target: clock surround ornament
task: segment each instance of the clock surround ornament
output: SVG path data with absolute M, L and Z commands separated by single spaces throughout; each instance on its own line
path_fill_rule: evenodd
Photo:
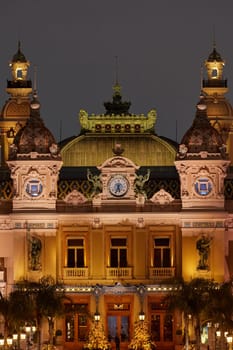
M 99 193 L 92 198 L 92 203 L 97 206 L 108 203 L 113 203 L 111 204 L 122 202 L 122 204 L 131 203 L 136 203 L 137 197 L 135 190 L 135 186 L 136 172 L 139 168 L 133 161 L 128 158 L 122 156 L 124 149 L 120 144 L 116 144 L 112 150 L 114 154 L 114 156 L 105 160 L 101 165 L 97 167 L 100 173 L 99 175 L 101 180 L 101 193 Z

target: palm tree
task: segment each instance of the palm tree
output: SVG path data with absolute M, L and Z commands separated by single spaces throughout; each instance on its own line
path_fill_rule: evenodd
M 0 313 L 4 320 L 4 338 L 16 331 L 18 334 L 20 331 L 20 327 L 24 326 L 25 322 L 31 320 L 33 316 L 32 305 L 29 301 L 30 301 L 29 295 L 28 295 L 21 291 L 16 291 L 11 292 L 8 296 L 4 297 L 0 292 Z M 19 342 L 19 336 L 18 339 Z
M 37 338 L 38 350 L 41 348 L 41 332 L 43 319 L 46 319 L 48 323 L 49 335 L 49 345 L 52 346 L 54 341 L 54 322 L 56 317 L 61 317 L 64 313 L 64 300 L 66 299 L 70 300 L 65 294 L 64 289 L 62 285 L 55 282 L 54 278 L 51 276 L 43 276 L 38 282 L 24 281 L 19 283 L 18 286 L 22 291 L 26 291 L 30 296 L 31 301 L 33 305 L 33 318 L 36 322 L 37 330 Z
M 46 318 L 48 323 L 49 333 L 49 345 L 53 345 L 54 341 L 54 322 L 56 317 L 60 317 L 65 313 L 64 306 L 64 299 L 68 299 L 65 295 L 64 290 L 61 285 L 57 284 L 51 276 L 44 276 L 39 282 L 39 288 L 35 295 L 35 299 L 37 314 L 41 322 L 43 318 Z
M 0 314 L 2 315 L 4 322 L 4 336 L 6 337 L 9 332 L 10 324 L 10 317 L 9 302 L 8 298 L 3 296 L 1 292 L 0 295 Z
M 9 304 L 9 312 L 11 316 L 11 323 L 10 325 L 11 329 L 19 331 L 21 327 L 24 327 L 25 323 L 32 323 L 34 318 L 34 306 L 33 301 L 29 292 L 28 291 L 16 290 L 15 290 L 10 293 L 8 298 Z
M 9 304 L 9 313 L 11 318 L 10 321 L 10 333 L 17 332 L 18 336 L 17 340 L 18 344 L 17 348 L 20 348 L 20 338 L 19 334 L 22 329 L 27 323 L 32 324 L 33 324 L 34 316 L 34 306 L 33 301 L 29 292 L 27 291 L 17 290 L 13 290 L 10 294 L 8 298 Z
M 223 344 L 225 341 L 224 332 L 232 332 L 233 328 L 233 279 L 230 280 L 218 285 L 215 286 L 217 287 L 211 290 L 211 296 L 210 301 L 207 308 L 208 315 L 214 324 L 218 325 L 218 327 L 221 332 L 221 336 L 220 340 L 221 344 L 221 348 L 223 348 Z
M 210 296 L 210 292 L 214 287 L 214 282 L 212 281 L 200 278 L 196 278 L 188 282 L 187 282 L 182 279 L 179 281 L 175 281 L 177 288 L 166 297 L 165 300 L 168 310 L 173 311 L 177 310 L 182 312 L 184 321 L 184 329 L 185 345 L 185 349 L 188 350 L 189 346 L 189 334 L 188 330 L 190 319 L 192 319 L 193 324 L 195 332 L 197 348 L 199 350 L 200 348 L 200 343 L 201 321 L 205 316 L 205 312 Z

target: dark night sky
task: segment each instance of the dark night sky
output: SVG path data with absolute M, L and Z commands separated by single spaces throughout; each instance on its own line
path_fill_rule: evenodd
M 215 31 L 217 50 L 226 61 L 224 78 L 228 79 L 229 88 L 228 99 L 233 102 L 233 2 L 229 0 L 194 0 L 65 0 L 14 0 L 1 2 L 0 21 L 0 41 L 1 45 L 0 60 L 0 105 L 8 98 L 5 92 L 6 80 L 10 78 L 9 62 L 17 49 L 17 41 L 21 39 L 22 51 L 31 63 L 30 78 L 33 78 L 33 65 L 38 66 L 38 91 L 41 104 L 41 116 L 58 141 L 60 137 L 60 124 L 62 124 L 62 138 L 79 134 L 78 111 L 83 108 L 89 113 L 104 113 L 103 101 L 111 99 L 115 77 L 115 56 L 118 56 L 119 81 L 122 86 L 123 99 L 132 101 L 130 112 L 136 114 L 147 113 L 151 108 L 156 108 L 158 115 L 156 130 L 157 134 L 176 139 L 176 120 L 178 127 L 178 142 L 192 122 L 200 91 L 200 75 L 201 65 L 212 50 Z

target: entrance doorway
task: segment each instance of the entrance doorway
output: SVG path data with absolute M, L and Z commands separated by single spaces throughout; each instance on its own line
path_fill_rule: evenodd
M 172 327 L 173 323 L 171 314 L 163 313 L 159 312 L 161 313 L 153 313 L 151 316 L 151 333 L 153 341 L 158 342 L 172 342 L 173 340 L 173 331 Z
M 162 295 L 150 296 L 148 298 L 148 319 L 150 326 L 151 337 L 156 346 L 156 350 L 173 350 L 175 346 L 175 342 L 177 341 L 177 336 L 175 336 L 174 331 L 176 330 L 178 322 L 177 317 L 172 313 L 167 310 L 166 305 L 164 301 L 165 295 L 161 294 Z
M 82 348 L 87 339 L 88 331 L 88 309 L 89 311 L 88 303 L 71 303 L 69 304 L 65 304 L 66 315 L 64 317 L 64 347 L 68 350 L 72 350 L 77 349 L 81 347 Z
M 128 346 L 131 339 L 132 325 L 132 321 L 133 299 L 133 295 L 120 295 L 122 296 L 114 295 L 105 295 L 106 319 L 106 332 L 109 341 L 111 345 L 112 350 L 128 350 Z
M 118 315 L 108 315 L 107 318 L 108 338 L 111 343 L 112 348 L 117 350 L 121 349 L 126 348 L 128 347 L 129 339 L 129 317 L 130 316 L 126 315 L 116 314 Z

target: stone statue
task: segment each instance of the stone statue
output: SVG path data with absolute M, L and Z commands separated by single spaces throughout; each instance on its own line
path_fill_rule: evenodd
M 147 195 L 145 190 L 144 189 L 144 184 L 149 180 L 150 174 L 150 169 L 148 169 L 146 174 L 144 175 L 136 175 L 136 176 L 134 184 L 134 189 L 136 194 L 139 195 L 143 195 L 146 199 L 147 197 Z
M 93 197 L 102 192 L 102 179 L 101 174 L 99 175 L 93 175 L 89 169 L 87 169 L 87 180 L 91 182 L 93 186 L 92 190 L 91 197 Z
M 29 250 L 29 255 L 30 269 L 36 271 L 40 270 L 41 268 L 41 264 L 40 260 L 42 247 L 42 244 L 40 239 L 34 236 L 30 236 L 28 233 Z
M 207 270 L 209 267 L 208 260 L 209 258 L 210 246 L 212 239 L 209 237 L 202 235 L 200 239 L 196 242 L 196 247 L 198 251 L 199 255 L 198 269 L 203 270 Z
M 79 113 L 79 118 L 82 129 L 87 130 L 89 129 L 89 125 L 88 114 L 85 110 L 81 109 Z

